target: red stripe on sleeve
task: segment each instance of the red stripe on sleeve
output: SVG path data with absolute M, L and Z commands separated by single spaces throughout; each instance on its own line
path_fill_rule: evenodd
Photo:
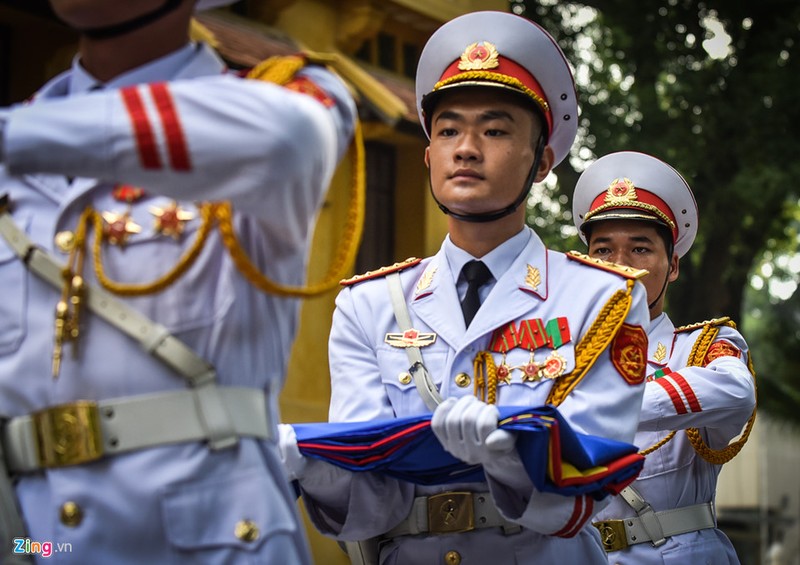
M 662 386 L 666 391 L 671 399 L 677 414 L 684 414 L 688 412 L 680 395 L 668 378 L 663 377 L 652 382 L 654 382 Z
M 567 523 L 563 528 L 551 535 L 568 538 L 575 536 L 583 527 L 588 520 L 592 517 L 593 502 L 588 496 L 576 496 L 573 512 Z
M 142 167 L 146 169 L 161 169 L 162 165 L 158 153 L 155 138 L 137 87 L 134 86 L 125 88 L 120 91 L 133 128 Z
M 699 401 L 690 385 L 681 374 L 677 372 L 673 372 L 669 376 L 677 382 L 685 396 L 692 412 L 701 412 L 702 408 Z
M 186 171 L 191 170 L 190 160 L 183 130 L 181 126 L 179 117 L 166 83 L 156 83 L 150 85 L 150 90 L 159 113 L 166 138 L 172 168 L 177 171 Z

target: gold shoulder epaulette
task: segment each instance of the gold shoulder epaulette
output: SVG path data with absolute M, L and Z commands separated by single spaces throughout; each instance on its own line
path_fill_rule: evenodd
M 566 253 L 568 258 L 582 263 L 591 266 L 620 275 L 628 279 L 639 279 L 648 274 L 647 270 L 634 268 L 603 260 L 591 257 L 591 256 L 575 251 L 570 251 Z
M 675 329 L 673 333 L 681 333 L 694 331 L 694 330 L 710 326 L 715 327 L 725 325 L 730 325 L 733 323 L 729 317 L 725 316 L 725 317 L 716 318 L 682 326 Z
M 400 271 L 406 268 L 419 264 L 423 259 L 412 257 L 389 266 L 385 266 L 378 269 L 354 276 L 340 281 L 340 285 L 345 286 L 353 285 L 363 281 L 381 277 L 391 273 Z

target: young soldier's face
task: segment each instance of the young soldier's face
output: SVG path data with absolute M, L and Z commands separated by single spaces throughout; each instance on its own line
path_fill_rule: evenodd
M 455 213 L 472 214 L 491 212 L 507 207 L 519 196 L 534 160 L 536 141 L 539 137 L 541 125 L 537 116 L 514 96 L 497 88 L 484 87 L 480 88 L 459 88 L 445 94 L 435 107 L 430 126 L 431 140 L 425 154 L 425 163 L 429 167 L 432 189 L 437 200 Z M 541 181 L 549 171 L 552 161 L 552 151 L 547 147 L 535 181 Z
M 673 282 L 679 277 L 678 256 L 674 253 L 668 258 L 664 240 L 654 225 L 646 221 L 616 219 L 599 221 L 592 224 L 589 240 L 589 254 L 593 257 L 640 269 L 645 269 L 650 273 L 641 279 L 647 291 L 648 304 L 658 300 L 651 310 L 651 318 L 661 314 L 664 297 L 662 290 L 666 282 Z

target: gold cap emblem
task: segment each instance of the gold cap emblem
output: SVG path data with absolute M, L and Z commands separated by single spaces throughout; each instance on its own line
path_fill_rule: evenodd
M 461 56 L 458 68 L 463 71 L 493 69 L 499 66 L 498 58 L 499 54 L 495 46 L 489 42 L 478 42 L 470 44 L 466 47 Z
M 627 178 L 616 178 L 609 186 L 605 198 L 605 203 L 623 203 L 638 200 L 633 182 Z

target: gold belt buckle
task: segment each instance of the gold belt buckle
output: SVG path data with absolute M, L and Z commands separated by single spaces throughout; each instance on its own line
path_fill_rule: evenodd
M 473 494 L 469 492 L 446 492 L 430 496 L 427 501 L 428 511 L 428 520 L 429 532 L 436 534 L 464 532 L 475 529 L 473 498 Z
M 599 530 L 603 546 L 606 552 L 618 551 L 628 547 L 628 542 L 623 520 L 606 520 L 606 521 L 593 522 L 593 526 Z
M 73 403 L 55 406 L 32 414 L 37 446 L 38 462 L 41 467 L 52 468 L 80 464 L 96 460 L 103 456 L 102 435 L 100 425 L 99 411 L 96 403 L 89 401 L 78 401 Z

